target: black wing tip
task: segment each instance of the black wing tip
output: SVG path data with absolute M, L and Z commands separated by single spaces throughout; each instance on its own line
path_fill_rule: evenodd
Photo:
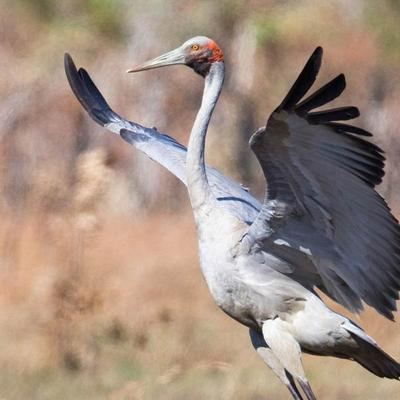
M 66 52 L 64 55 L 64 66 L 66 75 L 71 88 L 75 96 L 86 111 L 93 120 L 102 126 L 105 126 L 110 120 L 109 114 L 112 112 L 107 103 L 93 82 L 88 73 L 84 68 L 77 68 L 70 54 Z
M 377 309 L 378 313 L 379 313 L 392 322 L 396 322 L 393 311 L 394 312 L 396 311 L 396 309 L 392 310 L 386 309 Z
M 340 73 L 339 75 L 335 77 L 332 81 L 335 82 L 336 85 L 341 88 L 341 94 L 344 89 L 345 89 L 347 85 L 346 78 L 344 74 L 345 73 Z
M 64 67 L 67 78 L 72 90 L 74 91 L 74 88 L 75 84 L 74 79 L 77 73 L 77 69 L 73 60 L 70 54 L 66 52 L 64 55 Z
M 303 68 L 298 77 L 285 97 L 277 109 L 277 111 L 282 110 L 289 111 L 293 110 L 296 105 L 304 96 L 311 87 L 315 81 L 317 75 L 321 66 L 322 60 L 323 51 L 322 47 L 318 46 L 313 52 L 307 61 Z
M 346 132 L 356 134 L 362 136 L 369 137 L 373 137 L 372 133 L 369 132 L 361 128 L 351 125 L 340 123 L 334 122 L 330 122 L 325 125 L 327 125 L 334 129 L 336 132 L 341 133 Z M 382 149 L 381 152 L 383 152 Z
M 323 49 L 321 46 L 317 46 L 310 57 L 305 66 L 305 68 L 308 66 L 313 69 L 314 73 L 315 71 L 315 76 L 317 75 L 320 69 L 322 63 L 323 53 Z
M 71 63 L 73 64 L 73 61 L 71 55 L 67 52 L 65 52 L 64 55 L 64 65 L 66 70 Z
M 86 83 L 90 80 L 93 83 L 91 80 L 89 73 L 82 67 L 80 67 L 77 71 L 77 72 L 81 78 L 83 83 L 85 84 Z
M 317 66 L 322 60 L 323 54 L 323 50 L 322 46 L 317 46 L 312 53 L 307 63 L 311 62 L 315 62 Z
M 309 111 L 322 106 L 330 102 L 340 96 L 346 87 L 346 82 L 344 74 L 340 74 L 321 87 L 305 99 L 299 102 L 294 108 L 295 113 L 301 117 L 306 117 Z
M 323 51 L 322 47 L 318 46 L 313 53 L 309 60 L 310 64 L 312 64 L 313 71 L 315 75 L 314 76 L 314 82 L 315 80 L 315 79 L 318 74 L 322 64 L 323 52 Z
M 64 55 L 64 64 L 66 70 L 70 65 L 75 66 L 71 55 L 67 52 L 65 52 Z
M 317 46 L 312 54 L 312 56 L 311 57 L 317 60 L 322 61 L 323 51 L 323 50 L 322 46 Z
M 316 124 L 322 124 L 337 121 L 342 121 L 354 119 L 359 117 L 360 113 L 358 108 L 354 106 L 343 106 L 345 107 L 340 107 L 332 109 L 323 110 L 321 111 L 311 112 L 306 115 L 306 119 L 311 123 Z
M 309 111 L 327 104 L 339 96 L 346 87 L 346 80 L 345 75 L 341 73 L 308 97 L 302 101 L 302 99 L 314 83 L 322 63 L 323 49 L 321 46 L 317 46 L 308 60 L 295 82 L 282 102 L 276 111 L 284 110 L 290 112 L 294 112 L 300 116 L 308 120 L 309 123 L 316 124 L 327 124 L 334 121 L 344 121 L 357 118 L 361 115 L 358 108 L 353 106 L 343 107 L 314 112 Z M 354 129 L 354 133 L 366 136 L 370 136 L 368 132 Z
M 339 73 L 335 78 L 330 81 L 330 83 L 341 89 L 340 95 L 344 89 L 345 89 L 347 85 L 346 78 L 344 73 Z

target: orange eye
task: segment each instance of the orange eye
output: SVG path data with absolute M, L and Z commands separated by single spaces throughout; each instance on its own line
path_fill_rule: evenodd
M 195 51 L 199 50 L 200 46 L 197 44 L 193 44 L 191 47 L 191 49 Z

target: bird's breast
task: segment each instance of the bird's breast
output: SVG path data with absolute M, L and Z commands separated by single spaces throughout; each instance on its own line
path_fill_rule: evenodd
M 247 326 L 251 327 L 255 327 L 256 323 L 253 317 L 254 313 L 254 306 L 251 291 L 238 277 L 238 267 L 235 254 L 233 248 L 223 248 L 215 242 L 211 243 L 204 243 L 200 244 L 200 262 L 202 271 L 211 294 L 217 305 L 226 313 L 233 318 Z

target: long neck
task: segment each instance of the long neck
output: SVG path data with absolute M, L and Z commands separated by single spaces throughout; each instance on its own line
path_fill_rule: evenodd
M 204 158 L 205 146 L 205 139 L 209 123 L 222 88 L 224 77 L 224 62 L 216 62 L 211 64 L 209 72 L 206 77 L 202 101 L 201 106 L 196 117 L 191 133 L 188 146 L 186 166 L 187 184 L 190 198 L 195 217 L 200 211 L 214 206 L 217 202 L 211 191 L 207 178 Z

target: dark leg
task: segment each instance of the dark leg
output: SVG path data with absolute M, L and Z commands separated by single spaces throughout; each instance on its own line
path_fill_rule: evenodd
M 298 389 L 292 376 L 286 370 L 286 374 L 288 378 L 290 384 L 286 385 L 292 396 L 295 400 L 303 400 L 303 398 L 300 393 Z
M 307 398 L 307 400 L 317 400 L 316 396 L 314 394 L 308 381 L 304 381 L 300 379 L 298 379 L 298 382 L 300 386 L 304 392 Z
M 276 375 L 286 386 L 290 392 L 294 400 L 304 400 L 300 393 L 291 374 L 286 371 L 271 350 L 265 341 L 261 333 L 251 329 L 249 330 L 250 336 L 253 345 L 257 352 L 262 358 L 265 362 L 273 371 Z

